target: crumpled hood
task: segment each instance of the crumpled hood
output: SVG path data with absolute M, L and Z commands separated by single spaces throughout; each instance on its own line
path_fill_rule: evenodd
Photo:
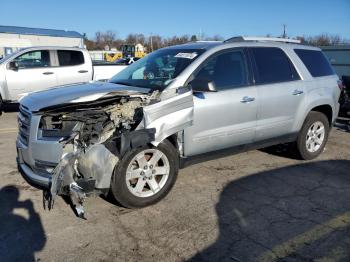
M 108 94 L 112 93 L 129 95 L 131 94 L 148 93 L 151 89 L 120 85 L 107 82 L 92 82 L 90 83 L 78 84 L 65 86 L 61 86 L 42 91 L 31 93 L 24 97 L 20 100 L 20 104 L 28 108 L 30 111 L 35 112 L 40 110 L 44 108 L 62 104 L 83 102 L 94 101 Z

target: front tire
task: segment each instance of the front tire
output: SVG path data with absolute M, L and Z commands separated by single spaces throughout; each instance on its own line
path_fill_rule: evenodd
M 306 160 L 310 160 L 315 158 L 320 155 L 323 151 L 329 135 L 330 125 L 327 117 L 322 113 L 314 111 L 311 111 L 307 117 L 300 132 L 298 136 L 297 143 L 297 149 L 299 154 L 302 159 Z
M 177 151 L 171 143 L 167 139 L 155 147 L 148 145 L 130 150 L 125 155 L 116 166 L 111 183 L 111 192 L 115 199 L 123 206 L 129 208 L 140 208 L 154 204 L 162 199 L 168 194 L 175 182 L 177 177 L 179 166 L 179 159 Z

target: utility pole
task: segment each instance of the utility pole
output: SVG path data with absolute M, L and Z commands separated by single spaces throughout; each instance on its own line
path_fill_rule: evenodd
M 286 29 L 286 24 L 283 24 L 283 38 L 287 38 Z
M 151 32 L 150 39 L 151 52 L 153 52 L 153 45 L 152 34 Z

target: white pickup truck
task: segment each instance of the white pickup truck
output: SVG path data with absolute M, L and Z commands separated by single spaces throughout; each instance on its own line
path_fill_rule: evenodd
M 5 105 L 10 105 L 19 100 L 28 93 L 47 89 L 54 87 L 78 83 L 93 81 L 106 81 L 126 67 L 126 65 L 102 64 L 93 65 L 90 55 L 86 49 L 62 47 L 44 47 L 31 47 L 20 50 L 0 60 L 0 112 L 6 108 Z

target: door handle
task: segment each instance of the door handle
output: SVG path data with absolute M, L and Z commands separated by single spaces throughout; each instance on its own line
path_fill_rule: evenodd
M 253 97 L 244 96 L 241 100 L 242 103 L 247 103 L 252 102 L 256 99 Z
M 293 95 L 299 95 L 303 94 L 303 91 L 301 90 L 295 89 L 292 94 Z
M 45 72 L 42 74 L 47 75 L 55 74 L 52 72 Z
M 87 70 L 79 70 L 78 73 L 87 73 L 89 71 Z

